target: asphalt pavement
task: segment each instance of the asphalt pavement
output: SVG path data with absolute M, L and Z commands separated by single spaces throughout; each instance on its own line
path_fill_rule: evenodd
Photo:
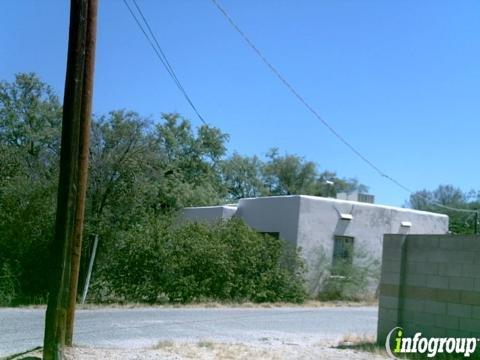
M 211 341 L 230 343 L 259 344 L 263 342 L 301 345 L 340 340 L 347 335 L 374 336 L 376 332 L 378 311 L 378 307 L 291 307 L 269 308 L 162 308 L 151 307 L 130 309 L 120 308 L 103 308 L 88 310 L 78 310 L 74 339 L 75 344 L 83 346 L 131 348 L 152 346 L 161 341 L 186 342 Z M 27 350 L 42 344 L 43 338 L 45 309 L 30 309 L 2 308 L 0 312 L 0 356 Z

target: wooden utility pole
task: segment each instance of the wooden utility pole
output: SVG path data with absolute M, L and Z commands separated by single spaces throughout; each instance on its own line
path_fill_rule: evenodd
M 71 0 L 69 38 L 66 76 L 64 96 L 61 144 L 59 185 L 57 199 L 57 207 L 54 240 L 52 246 L 52 256 L 53 270 L 46 314 L 43 356 L 46 360 L 58 360 L 63 358 L 63 350 L 65 342 L 66 316 L 69 299 L 71 268 L 72 238 L 73 240 L 77 195 L 79 148 L 83 79 L 85 63 L 85 54 L 88 0 Z
M 98 0 L 88 0 L 86 39 L 85 61 L 83 82 L 81 112 L 80 117 L 80 135 L 78 173 L 79 171 L 77 194 L 77 198 L 71 259 L 71 276 L 69 302 L 67 313 L 66 334 L 65 343 L 70 346 L 72 345 L 78 284 L 82 246 L 84 223 L 85 204 L 87 187 L 88 171 L 89 149 L 89 142 L 91 123 L 92 103 L 94 76 L 95 55 Z

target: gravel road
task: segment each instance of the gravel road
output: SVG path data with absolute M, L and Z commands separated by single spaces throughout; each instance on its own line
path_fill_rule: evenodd
M 154 346 L 161 341 L 169 341 L 177 343 L 194 343 L 209 341 L 217 343 L 238 344 L 257 346 L 267 344 L 271 346 L 300 345 L 308 346 L 336 342 L 349 335 L 364 336 L 374 336 L 376 331 L 378 307 L 311 307 L 253 308 L 158 308 L 147 308 L 78 310 L 74 343 L 81 346 L 108 348 L 142 348 Z M 26 350 L 41 345 L 43 336 L 45 309 L 17 309 L 5 308 L 0 310 L 0 356 Z

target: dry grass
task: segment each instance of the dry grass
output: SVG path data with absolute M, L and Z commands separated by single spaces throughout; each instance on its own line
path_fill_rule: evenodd
M 115 308 L 122 308 L 126 309 L 133 308 L 145 308 L 149 307 L 162 308 L 262 308 L 303 307 L 311 307 L 315 308 L 326 307 L 350 307 L 373 306 L 379 305 L 377 300 L 353 302 L 355 301 L 327 301 L 309 300 L 302 303 L 274 302 L 275 303 L 232 302 L 226 302 L 210 301 L 185 304 L 164 304 L 160 305 L 156 304 L 131 303 L 127 304 L 87 304 L 77 306 L 77 309 L 92 309 Z
M 377 344 L 375 336 L 364 336 L 352 334 L 343 337 L 343 338 L 336 347 L 336 348 L 344 350 L 346 349 L 362 351 L 381 356 L 388 356 L 385 347 Z
M 358 345 L 363 344 L 373 343 L 377 342 L 375 336 L 371 335 L 365 335 L 349 334 L 345 336 L 341 339 L 341 344 L 346 345 Z
M 120 303 L 100 304 L 89 304 L 77 305 L 77 310 L 113 309 L 125 309 L 148 308 L 152 307 L 161 309 L 162 308 L 170 309 L 175 308 L 268 308 L 297 307 L 297 308 L 306 307 L 320 308 L 321 307 L 350 307 L 373 306 L 378 305 L 378 300 L 360 301 L 328 301 L 308 300 L 303 303 L 292 303 L 284 302 L 264 303 L 242 302 L 227 302 L 209 301 L 186 304 L 160 304 L 130 303 L 124 304 Z M 11 309 L 46 309 L 46 305 L 37 305 L 29 305 L 15 307 Z
M 175 345 L 174 342 L 167 340 L 161 340 L 163 341 L 159 341 L 154 347 L 151 348 L 156 349 L 161 349 L 170 348 L 174 346 Z
M 348 349 L 343 350 L 330 347 L 325 344 L 309 345 L 297 345 L 293 346 L 288 344 L 275 345 L 229 344 L 215 342 L 206 340 L 195 343 L 176 343 L 168 341 L 159 342 L 156 346 L 148 349 L 121 349 L 77 347 L 66 349 L 64 360 L 94 360 L 98 359 L 121 360 L 191 360 L 195 359 L 206 360 L 248 360 L 252 359 L 273 360 L 293 359 L 312 360 L 320 359 L 327 360 L 345 359 L 358 360 L 380 360 L 386 357 L 366 352 Z M 42 356 L 41 349 L 34 352 L 23 356 Z M 15 360 L 23 358 L 19 357 Z
M 201 341 L 197 343 L 198 348 L 199 347 L 202 347 L 212 349 L 216 346 L 215 345 L 213 342 L 209 341 Z

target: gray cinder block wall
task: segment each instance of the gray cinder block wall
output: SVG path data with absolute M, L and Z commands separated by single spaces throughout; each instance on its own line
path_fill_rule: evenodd
M 380 285 L 379 312 L 377 339 L 379 343 L 384 344 L 387 334 L 396 326 L 403 327 L 406 334 L 412 335 L 418 332 L 427 337 L 480 337 L 480 236 L 430 235 L 385 235 L 383 245 L 382 268 Z

